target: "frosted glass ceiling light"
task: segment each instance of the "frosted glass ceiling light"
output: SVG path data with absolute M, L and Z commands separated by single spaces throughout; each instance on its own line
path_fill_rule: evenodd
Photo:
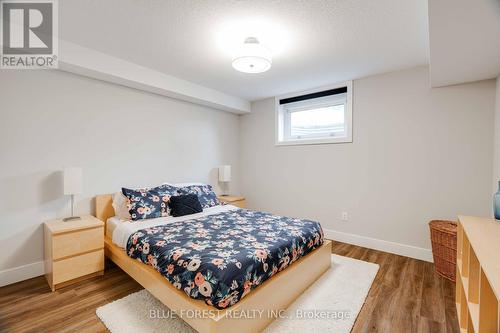
M 249 37 L 245 39 L 244 43 L 233 58 L 232 63 L 233 68 L 241 72 L 248 73 L 261 73 L 266 71 L 270 69 L 272 61 L 272 57 L 270 51 L 260 44 L 256 37 Z

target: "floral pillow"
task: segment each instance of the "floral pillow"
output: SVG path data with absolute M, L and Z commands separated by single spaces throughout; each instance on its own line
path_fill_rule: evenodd
M 122 188 L 123 195 L 127 197 L 128 201 L 127 205 L 132 221 L 169 216 L 169 208 L 168 204 L 170 197 L 178 194 L 178 188 L 165 184 L 153 188 L 133 189 Z
M 209 208 L 214 206 L 221 205 L 211 185 L 203 185 L 196 185 L 186 186 L 179 189 L 179 194 L 183 195 L 190 194 L 197 194 L 198 198 L 203 209 Z

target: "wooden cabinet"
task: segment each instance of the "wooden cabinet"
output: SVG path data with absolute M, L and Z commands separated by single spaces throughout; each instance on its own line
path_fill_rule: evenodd
M 239 196 L 233 196 L 226 195 L 222 196 L 218 196 L 219 201 L 225 202 L 232 205 L 236 206 L 240 208 L 246 208 L 246 201 L 245 197 Z
M 79 220 L 75 220 L 64 222 L 60 220 L 49 221 L 44 224 L 45 254 L 45 268 L 47 280 L 52 290 L 53 291 L 61 287 L 81 280 L 87 278 L 103 274 L 104 270 L 104 223 L 92 216 L 84 216 Z
M 500 253 L 500 221 L 492 219 L 463 216 L 459 216 L 457 239 L 456 305 L 461 332 L 478 333 L 496 333 L 500 332 L 499 316 L 500 284 L 500 261 L 497 257 Z

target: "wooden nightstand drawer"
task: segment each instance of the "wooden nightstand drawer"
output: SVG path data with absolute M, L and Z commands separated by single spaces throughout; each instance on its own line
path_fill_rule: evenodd
M 104 238 L 103 227 L 95 228 L 77 231 L 56 235 L 54 235 L 52 240 L 53 246 L 52 252 L 53 260 L 56 260 L 94 250 L 103 248 Z
M 53 262 L 53 284 L 57 284 L 71 280 L 83 276 L 104 270 L 104 250 L 97 250 L 99 251 L 92 252 L 62 260 Z

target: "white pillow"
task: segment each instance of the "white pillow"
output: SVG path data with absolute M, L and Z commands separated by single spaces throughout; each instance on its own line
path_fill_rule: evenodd
M 197 182 L 193 182 L 191 183 L 177 183 L 173 184 L 173 186 L 178 187 L 195 186 L 207 185 L 205 183 Z
M 131 220 L 131 218 L 127 205 L 128 201 L 127 197 L 122 194 L 122 192 L 116 192 L 113 196 L 113 200 L 112 205 L 114 209 L 115 213 L 115 217 L 116 215 L 120 220 L 124 220 L 126 221 Z

